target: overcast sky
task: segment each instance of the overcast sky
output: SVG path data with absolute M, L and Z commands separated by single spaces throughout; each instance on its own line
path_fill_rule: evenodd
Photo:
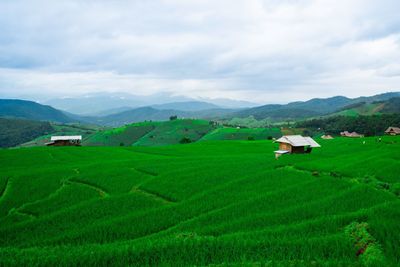
M 162 92 L 193 97 L 231 98 L 263 103 L 281 103 L 295 100 L 342 95 L 353 97 L 391 91 L 400 91 L 400 1 L 396 0 L 179 0 L 84 1 L 62 0 L 36 1 L 2 0 L 0 4 L 0 97 L 27 95 L 71 96 L 83 93 L 104 91 L 125 92 L 144 95 Z

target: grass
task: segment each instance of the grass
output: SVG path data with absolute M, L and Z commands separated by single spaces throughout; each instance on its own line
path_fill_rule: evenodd
M 225 127 L 223 128 L 218 128 L 204 136 L 201 140 L 203 141 L 218 140 L 265 140 L 268 138 L 276 138 L 282 136 L 281 131 L 277 128 L 233 128 Z
M 270 140 L 251 141 L 201 141 L 194 144 L 151 147 L 141 146 L 119 147 L 41 147 L 0 150 L 0 265 L 9 266 L 81 266 L 85 265 L 148 266 L 350 266 L 398 266 L 400 262 L 400 225 L 400 200 L 394 189 L 400 185 L 398 173 L 400 138 L 387 136 L 380 143 L 375 138 L 316 140 L 323 146 L 306 155 L 285 155 L 275 161 L 273 152 L 278 146 Z M 182 121 L 168 123 L 168 128 L 181 129 Z M 210 126 L 198 120 L 198 134 Z M 123 133 L 126 129 L 122 128 L 114 132 L 109 132 L 110 136 Z M 359 253 L 361 236 L 365 239 L 361 246 L 366 252 Z M 178 140 L 177 134 L 169 140 Z

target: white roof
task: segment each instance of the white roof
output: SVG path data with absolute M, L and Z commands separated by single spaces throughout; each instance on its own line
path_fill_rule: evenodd
M 320 145 L 314 140 L 310 137 L 304 137 L 300 135 L 289 135 L 287 136 L 283 136 L 280 138 L 276 140 L 276 142 L 285 143 L 287 143 L 295 147 L 301 146 L 320 147 Z
M 289 153 L 289 151 L 283 150 L 276 150 L 278 151 L 273 151 L 277 154 L 284 154 Z
M 55 141 L 64 140 L 62 141 L 71 140 L 82 140 L 82 136 L 78 135 L 80 136 L 53 136 L 51 137 L 51 141 Z

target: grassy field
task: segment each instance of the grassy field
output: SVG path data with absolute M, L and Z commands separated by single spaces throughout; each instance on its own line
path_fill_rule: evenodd
M 0 150 L 0 266 L 152 266 L 156 265 L 171 266 L 400 266 L 400 175 L 400 139 L 396 137 L 384 137 L 380 143 L 375 138 L 318 140 L 322 147 L 304 155 L 286 155 L 275 161 L 273 152 L 278 146 L 270 141 L 207 141 L 184 145 L 152 147 L 42 147 Z

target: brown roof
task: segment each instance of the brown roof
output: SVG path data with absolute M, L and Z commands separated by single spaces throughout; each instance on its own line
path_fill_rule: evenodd
M 341 133 L 340 132 L 341 136 L 350 137 L 361 137 L 364 136 L 356 132 L 351 132 L 351 133 L 347 131 L 342 132 Z
M 393 133 L 400 134 L 400 128 L 398 127 L 390 127 L 384 132 L 388 133 L 395 132 Z

